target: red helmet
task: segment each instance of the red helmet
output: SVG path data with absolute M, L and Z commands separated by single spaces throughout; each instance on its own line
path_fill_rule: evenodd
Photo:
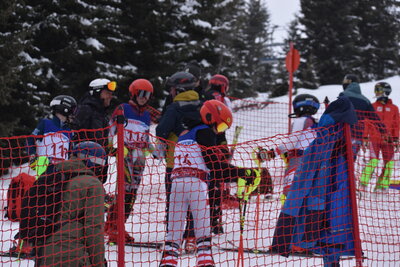
M 232 114 L 230 110 L 226 105 L 221 102 L 217 100 L 207 100 L 203 105 L 200 110 L 201 117 L 203 122 L 208 125 L 215 125 L 217 132 L 221 133 L 231 127 L 232 123 Z
M 150 81 L 149 81 L 145 79 L 136 79 L 130 84 L 129 89 L 130 97 L 132 98 L 135 96 L 145 97 L 148 99 L 150 98 L 154 91 L 153 86 Z
M 226 95 L 229 90 L 229 81 L 227 77 L 223 75 L 217 74 L 210 79 L 208 84 L 211 86 L 217 86 L 220 88 L 220 92 L 225 95 Z

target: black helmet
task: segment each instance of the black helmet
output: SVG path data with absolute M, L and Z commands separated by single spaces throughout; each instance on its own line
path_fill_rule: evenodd
M 353 82 L 359 83 L 358 78 L 355 74 L 346 74 L 344 78 L 343 77 L 343 81 L 342 83 L 343 89 L 346 89 L 349 84 Z
M 178 93 L 179 93 L 190 90 L 195 90 L 197 80 L 195 76 L 190 73 L 186 72 L 177 72 L 174 74 L 168 79 L 166 84 L 167 88 L 175 88 L 177 92 Z
M 53 99 L 50 103 L 50 107 L 53 113 L 53 114 L 58 113 L 59 113 L 65 116 L 69 116 L 69 115 L 73 114 L 76 108 L 77 104 L 76 100 L 72 97 L 67 95 L 60 95 L 53 98 Z
M 292 103 L 293 104 L 294 114 L 298 116 L 307 115 L 314 115 L 318 110 L 320 106 L 319 100 L 314 96 L 309 94 L 300 94 L 295 97 Z
M 196 79 L 199 80 L 201 79 L 202 73 L 201 67 L 197 61 L 195 60 L 191 60 L 190 62 L 186 64 L 184 68 L 184 72 L 186 72 L 190 73 L 195 76 Z
M 375 93 L 383 93 L 382 96 L 383 97 L 388 97 L 390 94 L 392 90 L 390 84 L 389 84 L 385 82 L 379 82 L 375 85 L 374 89 Z

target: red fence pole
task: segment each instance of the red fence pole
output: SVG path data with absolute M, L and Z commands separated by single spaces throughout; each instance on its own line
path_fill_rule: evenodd
M 358 216 L 358 210 L 356 196 L 356 188 L 354 170 L 354 159 L 352 147 L 352 140 L 351 136 L 350 125 L 346 123 L 344 126 L 344 131 L 346 146 L 346 157 L 348 165 L 348 171 L 349 191 L 351 206 L 351 210 L 353 229 L 354 244 L 356 261 L 356 267 L 362 267 L 362 249 L 360 236 Z
M 124 145 L 124 124 L 125 120 L 122 114 L 122 110 L 119 110 L 117 116 L 117 155 L 116 159 L 117 169 L 117 229 L 118 233 L 117 240 L 117 248 L 118 254 L 117 261 L 118 267 L 122 267 L 125 266 L 125 235 L 124 237 L 125 229 L 125 219 L 124 201 L 125 197 L 124 182 Z

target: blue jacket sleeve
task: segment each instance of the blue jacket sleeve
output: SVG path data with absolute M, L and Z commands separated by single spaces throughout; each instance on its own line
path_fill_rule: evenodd
M 27 138 L 27 149 L 28 155 L 32 155 L 36 154 L 36 140 L 40 140 L 43 138 L 37 138 L 33 136 L 35 136 L 44 134 L 44 131 L 45 123 L 43 119 L 41 119 L 37 126 L 31 134 L 31 136 Z

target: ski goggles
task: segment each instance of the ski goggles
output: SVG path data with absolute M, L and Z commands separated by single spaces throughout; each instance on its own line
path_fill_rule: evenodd
M 137 93 L 137 97 L 141 97 L 144 98 L 149 99 L 152 93 L 148 91 L 144 90 L 138 90 Z
M 115 81 L 110 81 L 112 82 L 107 83 L 107 89 L 112 92 L 114 92 L 116 90 L 117 84 Z
M 220 122 L 222 123 L 217 124 L 216 128 L 218 133 L 221 133 L 226 131 L 229 127 L 225 122 Z

